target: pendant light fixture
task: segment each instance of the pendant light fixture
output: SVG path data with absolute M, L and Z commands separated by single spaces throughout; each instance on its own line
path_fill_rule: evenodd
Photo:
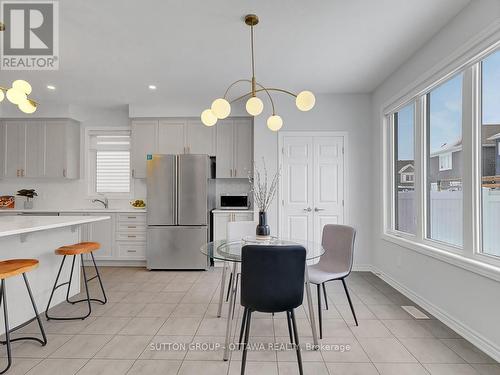
M 31 114 L 35 112 L 37 108 L 38 103 L 33 100 L 28 98 L 32 91 L 32 87 L 27 81 L 23 80 L 17 80 L 12 83 L 12 87 L 8 89 L 0 86 L 0 103 L 6 97 L 8 101 L 18 106 L 19 110 L 27 114 Z
M 31 114 L 35 112 L 38 104 L 33 100 L 28 98 L 32 91 L 32 87 L 27 81 L 21 80 L 17 80 L 12 83 L 12 87 L 8 89 L 0 86 L 0 102 L 2 102 L 5 97 L 12 103 L 18 106 L 21 111 L 28 114 Z M 5 24 L 0 22 L 0 32 L 5 31 Z
M 252 75 L 251 79 L 241 79 L 234 82 L 228 87 L 223 97 L 214 100 L 210 108 L 203 111 L 201 115 L 201 120 L 204 125 L 208 126 L 212 126 L 216 124 L 218 119 L 223 119 L 228 117 L 231 111 L 231 104 L 240 100 L 246 99 L 246 111 L 253 116 L 258 116 L 263 112 L 264 106 L 264 102 L 256 95 L 259 93 L 264 93 L 270 101 L 272 109 L 272 115 L 268 118 L 267 123 L 268 128 L 273 131 L 277 131 L 283 126 L 283 121 L 281 117 L 276 114 L 275 107 L 271 92 L 280 92 L 294 97 L 297 108 L 302 111 L 309 111 L 315 106 L 315 97 L 313 93 L 309 91 L 305 91 L 295 94 L 287 90 L 276 88 L 265 87 L 256 80 L 255 75 L 254 44 L 254 27 L 259 23 L 259 18 L 254 14 L 245 15 L 245 23 L 251 28 L 251 57 Z M 251 90 L 247 93 L 231 100 L 228 95 L 230 90 L 239 83 L 243 83 L 250 84 Z

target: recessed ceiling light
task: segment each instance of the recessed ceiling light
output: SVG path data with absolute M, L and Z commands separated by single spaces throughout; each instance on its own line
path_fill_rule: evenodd
M 147 87 L 151 90 L 156 90 L 157 88 L 157 86 L 155 85 L 150 85 Z
M 52 90 L 56 90 L 56 87 L 53 85 L 47 85 L 47 89 Z

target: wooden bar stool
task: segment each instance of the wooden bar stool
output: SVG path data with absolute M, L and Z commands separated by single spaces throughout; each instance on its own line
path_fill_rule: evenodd
M 50 297 L 45 314 L 47 320 L 83 320 L 89 316 L 92 312 L 91 301 L 97 302 L 101 304 L 107 304 L 107 299 L 101 278 L 93 254 L 93 252 L 100 248 L 100 243 L 96 242 L 82 242 L 77 244 L 66 246 L 62 246 L 55 251 L 55 255 L 62 255 L 63 257 Z M 66 301 L 71 304 L 74 304 L 87 301 L 88 306 L 88 312 L 86 315 L 77 317 L 57 317 L 49 316 L 49 309 L 55 291 L 64 285 L 68 285 L 66 296 Z M 76 256 L 80 255 L 82 266 L 85 289 L 87 298 L 74 301 L 71 301 L 69 298 Z M 69 281 L 64 283 L 58 284 L 59 278 L 67 256 L 73 256 L 73 257 Z M 88 282 L 93 280 L 96 278 L 98 279 L 104 300 L 92 298 L 90 296 L 88 286 Z M 87 280 L 87 277 L 85 268 L 83 265 L 83 254 L 90 254 L 96 273 L 96 275 Z
M 5 373 L 10 367 L 12 363 L 11 344 L 13 342 L 23 340 L 31 340 L 39 342 L 44 347 L 47 343 L 47 339 L 32 293 L 27 277 L 25 273 L 37 267 L 39 263 L 39 261 L 35 259 L 11 259 L 13 260 L 0 261 L 0 277 L 1 281 L 0 288 L 0 305 L 3 304 L 4 319 L 5 327 L 5 341 L 0 341 L 1 344 L 7 346 L 7 352 L 8 364 L 0 373 L 1 374 Z M 17 275 L 22 274 L 35 314 L 34 318 L 12 329 L 9 329 L 6 290 L 6 279 Z M 42 335 L 42 339 L 34 337 L 20 337 L 13 339 L 10 338 L 10 334 L 34 321 L 36 318 Z

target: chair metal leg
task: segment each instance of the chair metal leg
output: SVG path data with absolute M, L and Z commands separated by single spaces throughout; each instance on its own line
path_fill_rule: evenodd
M 239 340 L 238 343 L 239 347 L 241 347 L 243 337 L 245 330 L 246 323 L 246 319 L 248 314 L 248 309 L 246 308 L 244 308 L 244 310 L 241 324 Z
M 48 343 L 47 339 L 43 325 L 39 315 L 33 295 L 29 284 L 28 279 L 25 273 L 22 273 L 26 287 L 32 304 L 35 315 L 35 319 L 37 320 L 43 340 L 39 340 L 38 338 L 33 338 L 29 337 L 19 338 L 20 339 L 27 339 L 34 340 L 39 342 L 44 346 Z M 17 339 L 13 340 L 11 341 L 16 341 Z M 32 321 L 31 319 L 30 322 Z
M 328 305 L 328 301 L 327 296 L 325 283 L 322 284 L 324 296 L 325 302 L 325 307 L 327 311 L 329 309 Z
M 294 342 L 292 329 L 291 320 L 291 319 L 289 311 L 286 311 L 287 322 L 289 335 L 290 339 L 290 341 L 293 345 Z
M 297 358 L 299 369 L 299 375 L 303 375 L 303 370 L 301 354 L 301 350 L 299 341 L 299 337 L 297 329 L 295 316 L 293 308 L 290 312 L 291 320 L 292 320 L 293 328 L 295 343 Z
M 320 339 L 322 339 L 322 317 L 321 298 L 321 286 L 319 283 L 317 286 L 317 291 L 318 309 L 318 319 L 319 323 Z
M 232 272 L 230 273 L 229 284 L 226 298 L 226 302 L 228 302 L 230 294 L 230 288 L 229 286 L 233 284 L 232 283 L 233 273 Z
M 98 268 L 96 264 L 95 259 L 92 252 L 91 251 L 91 256 L 94 266 L 96 273 L 101 289 L 104 299 L 104 301 L 101 301 L 103 305 L 107 303 L 107 298 L 103 284 Z
M 8 320 L 8 314 L 6 294 L 5 279 L 2 279 L 1 282 L 1 300 L 0 300 L 3 304 L 4 317 L 5 329 L 5 335 L 6 339 L 5 342 L 7 346 L 7 355 L 8 361 L 7 365 L 0 373 L 3 374 L 8 371 L 11 366 L 12 362 L 11 343 L 10 336 L 10 332 Z
M 221 318 L 222 308 L 224 297 L 225 283 L 227 268 L 227 262 L 224 261 L 220 287 L 219 299 L 217 315 L 218 319 L 220 316 Z M 228 287 L 228 289 L 231 284 L 230 282 Z
M 66 296 L 66 301 L 69 303 L 74 304 L 77 302 L 73 302 L 69 300 L 69 296 L 71 288 L 72 281 L 72 277 L 74 272 L 74 267 L 76 259 L 76 255 L 74 255 L 72 261 L 71 269 L 70 274 L 70 279 L 69 279 L 67 291 Z
M 251 316 L 252 312 L 249 308 L 247 314 L 247 315 L 245 332 L 243 346 L 242 360 L 241 369 L 241 375 L 244 375 L 245 371 L 246 362 L 247 354 L 247 350 L 249 339 L 250 326 L 251 320 Z
M 238 289 L 239 275 L 241 274 L 237 273 L 235 277 L 235 298 L 233 300 L 232 315 L 232 319 L 234 319 L 235 310 L 236 300 L 237 293 Z
M 84 276 L 86 281 L 89 282 L 97 278 L 99 282 L 103 296 L 104 300 L 99 299 L 95 298 L 90 298 L 90 301 L 99 303 L 103 305 L 107 303 L 107 296 L 106 296 L 102 281 L 93 254 L 94 253 L 90 253 L 94 266 L 96 273 L 97 274 L 89 279 L 88 279 Z M 69 303 L 74 304 L 87 301 L 87 298 L 85 298 L 75 301 L 67 300 Z M 69 289 L 71 284 L 71 280 L 73 273 L 73 266 L 72 268 L 68 289 L 68 295 L 70 291 Z M 83 254 L 81 254 L 82 269 L 85 276 L 85 268 L 83 264 Z
M 355 321 L 356 326 L 358 326 L 358 322 L 353 305 L 348 290 L 344 277 L 341 280 L 346 293 L 351 310 Z
M 51 318 L 48 313 L 50 306 L 55 290 L 64 284 L 59 285 L 57 284 L 66 259 L 66 255 L 64 255 L 59 269 L 56 278 L 47 306 L 45 313 L 46 319 L 48 320 L 52 319 Z

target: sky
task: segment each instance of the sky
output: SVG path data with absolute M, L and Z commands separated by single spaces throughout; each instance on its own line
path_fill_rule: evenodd
M 462 89 L 463 75 L 459 74 L 431 91 L 430 96 L 430 143 L 431 153 L 439 150 L 443 144 L 452 144 L 461 139 L 462 135 Z M 483 59 L 482 70 L 482 116 L 484 125 L 493 124 L 500 124 L 500 50 Z M 412 160 L 414 156 L 414 106 L 411 104 L 398 111 L 398 160 Z

